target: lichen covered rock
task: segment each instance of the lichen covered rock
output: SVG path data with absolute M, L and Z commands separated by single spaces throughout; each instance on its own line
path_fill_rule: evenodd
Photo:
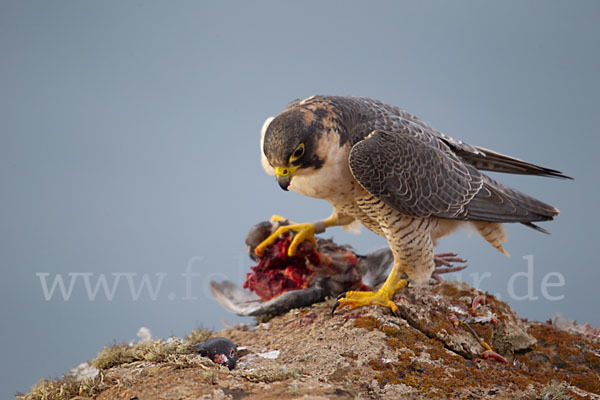
M 413 399 L 438 398 L 469 399 L 600 399 L 600 344 L 597 338 L 560 329 L 550 323 L 530 322 L 519 319 L 509 306 L 491 296 L 456 282 L 438 285 L 406 288 L 395 296 L 403 318 L 394 317 L 388 309 L 376 307 L 339 310 L 333 318 L 330 311 L 335 299 L 288 312 L 259 325 L 244 325 L 218 332 L 218 336 L 226 337 L 237 345 L 239 352 L 238 364 L 231 371 L 191 351 L 190 340 L 167 345 L 158 342 L 135 347 L 132 359 L 103 355 L 111 363 L 98 363 L 100 372 L 93 385 L 82 386 L 81 396 L 99 399 L 211 399 L 289 399 L 303 397 L 330 399 L 356 398 L 377 399 L 403 397 Z M 20 397 L 26 399 L 58 399 L 67 397 L 41 397 L 42 382 L 36 391 Z M 508 363 L 482 355 L 487 351 L 482 341 Z M 67 381 L 71 393 L 78 393 L 79 383 Z M 114 354 L 131 353 L 111 348 Z M 61 383 L 55 380 L 50 381 L 55 389 Z

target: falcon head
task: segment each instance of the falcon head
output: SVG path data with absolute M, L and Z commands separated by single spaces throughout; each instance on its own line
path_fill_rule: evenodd
M 266 121 L 263 128 L 261 144 L 263 159 L 263 166 L 268 173 L 275 174 L 277 181 L 282 189 L 287 191 L 294 176 L 302 170 L 320 168 L 323 164 L 323 159 L 318 153 L 319 139 L 324 131 L 315 114 L 308 110 L 295 108 L 283 112 L 276 117 Z

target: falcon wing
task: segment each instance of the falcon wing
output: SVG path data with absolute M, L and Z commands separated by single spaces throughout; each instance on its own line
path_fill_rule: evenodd
M 362 139 L 373 130 L 380 130 L 393 132 L 408 131 L 414 136 L 419 136 L 428 141 L 435 139 L 446 145 L 457 156 L 463 161 L 479 170 L 486 170 L 506 173 L 547 176 L 572 179 L 558 171 L 533 164 L 481 147 L 471 145 L 446 135 L 436 130 L 420 119 L 395 106 L 388 105 L 376 100 L 365 98 L 353 98 L 349 105 L 348 98 L 336 98 L 338 102 L 350 117 L 352 129 L 351 136 L 355 139 L 354 143 Z M 352 114 L 361 114 L 363 118 L 353 118 L 357 121 L 352 121 Z
M 475 167 L 459 158 L 442 138 L 421 129 L 413 124 L 409 123 L 394 131 L 375 130 L 363 140 L 356 143 L 350 152 L 349 163 L 353 176 L 368 192 L 382 200 L 387 205 L 406 215 L 417 217 L 426 217 L 433 216 L 452 219 L 503 222 L 522 222 L 528 224 L 533 221 L 548 220 L 559 213 L 556 209 L 517 191 L 504 186 L 479 172 Z
M 462 159 L 475 167 L 479 170 L 485 170 L 497 172 L 517 174 L 528 175 L 535 175 L 553 177 L 567 179 L 573 179 L 559 171 L 532 164 L 519 159 L 504 155 L 482 147 L 474 146 L 479 153 L 468 152 L 456 149 L 455 153 Z

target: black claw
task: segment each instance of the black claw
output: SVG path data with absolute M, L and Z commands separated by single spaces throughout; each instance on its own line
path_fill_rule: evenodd
M 333 318 L 336 309 L 337 309 L 340 304 L 339 300 L 338 302 L 337 300 L 333 307 L 331 311 L 331 315 Z
M 344 297 L 346 296 L 347 292 L 343 292 L 337 296 L 337 300 L 339 300 Z
M 392 310 L 392 313 L 398 318 L 402 318 L 397 308 L 396 310 Z

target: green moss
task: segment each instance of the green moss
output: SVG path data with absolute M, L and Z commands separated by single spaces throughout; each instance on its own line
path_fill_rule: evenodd
M 103 376 L 101 373 L 94 378 L 86 378 L 80 381 L 71 376 L 65 376 L 51 380 L 47 379 L 43 379 L 31 388 L 31 392 L 25 395 L 17 395 L 16 398 L 22 400 L 65 400 L 72 399 L 79 396 L 81 398 L 90 398 L 100 393 L 106 385 L 103 382 Z
M 276 316 L 275 314 L 263 314 L 265 315 L 261 315 L 255 316 L 256 325 L 266 323 L 268 322 Z
M 302 394 L 299 388 L 298 384 L 294 383 L 290 385 L 289 385 L 286 391 L 287 394 L 291 396 L 299 396 Z
M 237 374 L 242 377 L 251 382 L 260 382 L 269 383 L 277 381 L 283 381 L 287 379 L 297 379 L 301 377 L 301 370 L 291 369 L 279 366 L 274 367 L 264 368 L 249 371 L 242 371 Z
M 77 396 L 84 397 L 93 397 L 109 386 L 102 381 L 104 376 L 102 370 L 137 361 L 147 361 L 155 363 L 170 363 L 176 368 L 185 368 L 193 366 L 189 359 L 186 355 L 195 354 L 196 350 L 191 345 L 210 339 L 213 335 L 212 331 L 201 329 L 194 329 L 186 338 L 185 342 L 175 341 L 168 343 L 160 339 L 153 341 L 144 342 L 132 345 L 114 343 L 110 346 L 104 348 L 91 363 L 95 367 L 101 370 L 97 377 L 78 381 L 73 377 L 69 376 L 53 379 L 43 379 L 31 388 L 31 392 L 23 395 L 18 395 L 16 399 L 29 400 L 57 400 L 70 399 Z M 206 378 L 212 382 L 216 380 L 216 375 L 213 371 L 209 371 Z
M 569 393 L 566 388 L 564 383 L 553 382 L 553 383 L 547 385 L 543 387 L 537 399 L 540 400 L 572 400 L 573 398 Z
M 210 339 L 214 336 L 214 332 L 213 331 L 201 328 L 199 328 L 192 330 L 185 338 L 185 342 L 187 342 L 192 345 L 206 341 Z
M 203 374 L 203 378 L 205 382 L 212 385 L 216 385 L 218 380 L 218 375 L 216 371 L 214 370 L 209 370 Z
M 168 343 L 160 339 L 153 341 L 139 343 L 132 346 L 125 344 L 114 344 L 109 347 L 105 347 L 92 362 L 92 365 L 102 370 L 137 361 L 147 361 L 155 363 L 167 362 L 174 363 L 181 368 L 191 365 L 180 356 L 183 355 L 196 353 L 192 345 L 206 340 L 212 336 L 212 332 L 204 330 L 195 330 L 186 337 L 185 342 L 175 341 Z
M 140 352 L 138 351 L 136 347 L 123 344 L 119 345 L 115 343 L 109 347 L 105 347 L 92 362 L 93 366 L 101 370 L 110 368 L 115 366 L 140 360 L 142 359 Z

